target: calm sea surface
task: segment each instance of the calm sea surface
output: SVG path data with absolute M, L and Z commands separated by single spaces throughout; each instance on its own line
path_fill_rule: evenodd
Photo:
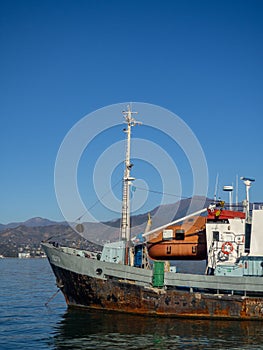
M 258 322 L 216 321 L 168 319 L 163 319 L 77 310 L 67 310 L 62 294 L 60 292 L 46 307 L 45 304 L 56 291 L 55 280 L 46 259 L 0 259 L 0 349 L 119 349 L 232 349 L 263 349 L 263 323 Z

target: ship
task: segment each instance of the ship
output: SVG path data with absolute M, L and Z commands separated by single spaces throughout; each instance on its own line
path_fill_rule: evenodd
M 224 202 L 214 199 L 208 207 L 152 230 L 150 217 L 141 238 L 131 236 L 130 213 L 130 188 L 134 179 L 131 175 L 130 147 L 131 129 L 138 124 L 134 117 L 134 113 L 129 106 L 123 113 L 126 125 L 126 154 L 124 164 L 121 222 L 119 240 L 105 243 L 101 252 L 84 250 L 60 245 L 50 241 L 41 242 L 56 279 L 56 284 L 63 294 L 68 308 L 83 308 L 87 310 L 100 310 L 106 312 L 119 312 L 147 316 L 243 320 L 263 320 L 263 248 L 261 243 L 263 234 L 263 204 L 249 202 L 249 191 L 254 179 L 241 177 L 246 187 L 246 197 L 241 206 L 227 206 Z M 175 260 L 203 260 L 207 264 L 204 273 L 191 273 L 177 272 Z

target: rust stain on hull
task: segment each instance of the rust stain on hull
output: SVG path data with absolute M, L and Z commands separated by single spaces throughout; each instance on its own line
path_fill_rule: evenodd
M 198 293 L 178 290 L 175 288 L 164 290 L 166 289 L 151 288 L 138 285 L 112 278 L 106 280 L 98 279 L 68 271 L 59 267 L 52 265 L 53 270 L 58 280 L 64 281 L 61 289 L 68 305 L 72 306 L 106 310 L 154 316 L 173 317 L 210 318 L 224 319 L 263 320 L 263 299 L 255 297 L 247 297 L 235 295 L 223 295 L 204 293 Z

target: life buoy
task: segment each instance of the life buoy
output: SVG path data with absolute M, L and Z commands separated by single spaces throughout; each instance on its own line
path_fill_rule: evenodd
M 232 243 L 230 242 L 224 242 L 222 245 L 221 249 L 224 254 L 228 255 L 232 252 L 234 248 Z

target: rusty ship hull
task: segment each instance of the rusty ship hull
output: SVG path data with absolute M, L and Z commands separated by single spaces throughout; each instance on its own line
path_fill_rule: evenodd
M 139 314 L 147 316 L 178 317 L 253 320 L 263 320 L 263 283 L 261 278 L 253 277 L 230 278 L 225 276 L 218 276 L 200 275 L 165 272 L 162 286 L 153 287 L 153 271 L 119 264 L 107 263 L 94 259 L 81 257 L 78 251 L 70 255 L 60 247 L 55 247 L 48 243 L 44 243 L 43 247 L 56 277 L 57 283 L 64 295 L 67 304 L 72 307 L 77 307 Z

